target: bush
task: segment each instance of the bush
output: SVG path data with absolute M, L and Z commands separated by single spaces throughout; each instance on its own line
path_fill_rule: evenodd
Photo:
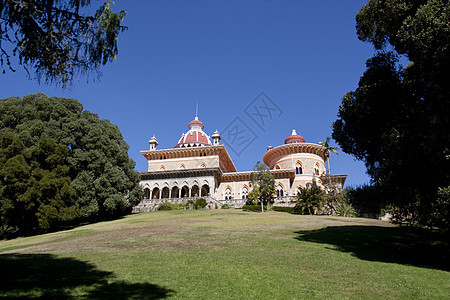
M 244 205 L 243 208 L 243 210 L 257 212 L 261 212 L 261 205 Z M 267 206 L 264 206 L 264 210 L 267 210 Z
M 166 203 L 167 202 L 160 204 L 160 205 L 157 210 L 160 211 L 164 211 L 173 210 L 173 207 L 171 203 Z
M 301 188 L 298 193 L 297 198 L 297 203 L 294 208 L 292 213 L 297 214 L 307 214 L 312 215 L 316 213 L 324 210 L 324 206 L 327 201 L 324 191 L 318 187 L 309 187 L 305 188 Z
M 221 209 L 230 209 L 233 207 L 231 205 L 227 204 L 223 204 L 221 207 Z
M 271 208 L 275 211 L 281 212 L 292 213 L 292 212 L 294 208 L 295 207 L 284 207 L 274 206 Z
M 197 199 L 196 199 L 193 205 L 194 209 L 202 209 L 206 207 L 207 205 L 207 201 L 203 198 L 199 198 Z
M 348 202 L 346 201 L 342 201 L 340 202 L 336 202 L 335 207 L 335 212 L 334 214 L 339 216 L 346 217 L 354 217 L 356 216 L 356 212 L 352 205 Z
M 436 226 L 443 232 L 448 234 L 450 231 L 450 186 L 443 188 L 439 188 L 437 195 L 438 196 L 437 200 L 432 203 L 430 218 L 432 226 Z

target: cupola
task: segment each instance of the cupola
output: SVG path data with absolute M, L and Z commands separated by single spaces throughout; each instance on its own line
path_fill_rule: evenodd
M 210 138 L 203 130 L 204 126 L 202 122 L 197 117 L 188 124 L 189 132 L 183 133 L 177 144 L 176 144 L 174 148 L 196 147 L 212 145 Z
M 295 129 L 293 129 L 292 132 L 292 134 L 285 139 L 285 144 L 298 143 L 305 143 L 305 139 L 300 135 L 297 134 Z
M 216 128 L 216 130 L 212 136 L 211 136 L 213 140 L 213 145 L 219 145 L 219 142 L 221 138 L 219 132 L 217 130 Z
M 156 147 L 158 144 L 157 140 L 155 136 L 153 136 L 149 141 L 150 146 L 150 150 L 156 150 Z

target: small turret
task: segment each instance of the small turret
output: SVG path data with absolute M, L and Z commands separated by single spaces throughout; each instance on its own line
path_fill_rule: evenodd
M 213 145 L 219 145 L 219 142 L 221 138 L 219 132 L 217 130 L 216 128 L 216 130 L 212 136 L 211 136 L 213 140 Z
M 156 150 L 156 147 L 158 144 L 157 140 L 155 136 L 153 136 L 149 141 L 150 146 L 150 150 Z

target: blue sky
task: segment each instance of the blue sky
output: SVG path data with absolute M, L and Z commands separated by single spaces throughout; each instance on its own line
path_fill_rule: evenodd
M 78 99 L 89 110 L 119 126 L 125 140 L 130 146 L 129 154 L 135 160 L 137 171 L 146 171 L 146 160 L 138 151 L 148 149 L 148 140 L 156 134 L 160 149 L 173 147 L 194 117 L 197 103 L 199 119 L 204 123 L 206 133 L 210 135 L 217 129 L 225 137 L 225 131 L 237 123 L 247 128 L 247 139 L 237 147 L 229 140 L 228 150 L 239 172 L 249 170 L 263 157 L 267 147 L 281 145 L 294 128 L 308 142 L 320 142 L 331 136 L 331 123 L 336 120 L 339 105 L 344 94 L 356 88 L 360 77 L 365 69 L 365 61 L 375 53 L 372 46 L 356 39 L 355 14 L 368 1 L 250 1 L 161 1 L 116 1 L 114 9 L 127 11 L 125 24 L 129 29 L 119 36 L 119 54 L 116 61 L 102 68 L 103 77 L 99 80 L 81 78 L 66 90 L 27 79 L 25 72 L 16 64 L 17 73 L 8 72 L 0 77 L 0 98 L 4 98 L 42 92 L 50 96 L 57 96 Z M 331 157 L 332 174 L 348 174 L 347 185 L 359 185 L 369 181 L 363 163 L 341 152 Z M 260 111 L 268 117 L 252 118 L 251 109 L 261 105 L 261 91 L 270 99 L 263 100 L 279 110 Z

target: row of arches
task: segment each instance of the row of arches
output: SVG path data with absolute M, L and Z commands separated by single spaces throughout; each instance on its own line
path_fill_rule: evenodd
M 279 183 L 276 188 L 276 192 L 277 198 L 279 198 L 283 197 L 285 193 L 284 190 L 283 186 Z M 227 187 L 225 190 L 224 195 L 224 199 L 227 200 L 233 200 L 232 193 L 233 195 L 231 187 Z M 241 191 L 241 198 L 244 199 L 248 199 L 249 189 L 245 186 L 244 186 Z
M 232 193 L 231 187 L 227 187 L 225 190 L 224 195 L 224 199 L 227 200 L 233 200 Z M 248 199 L 249 190 L 248 187 L 244 186 L 241 191 L 241 193 L 242 199 Z
M 201 186 L 195 185 L 191 187 L 184 185 L 180 187 L 176 186 L 172 187 L 171 189 L 167 186 L 161 189 L 159 187 L 155 187 L 151 190 L 148 186 L 144 188 L 144 199 L 166 199 L 194 197 L 205 197 L 210 195 L 210 189 L 209 185 L 205 184 Z

